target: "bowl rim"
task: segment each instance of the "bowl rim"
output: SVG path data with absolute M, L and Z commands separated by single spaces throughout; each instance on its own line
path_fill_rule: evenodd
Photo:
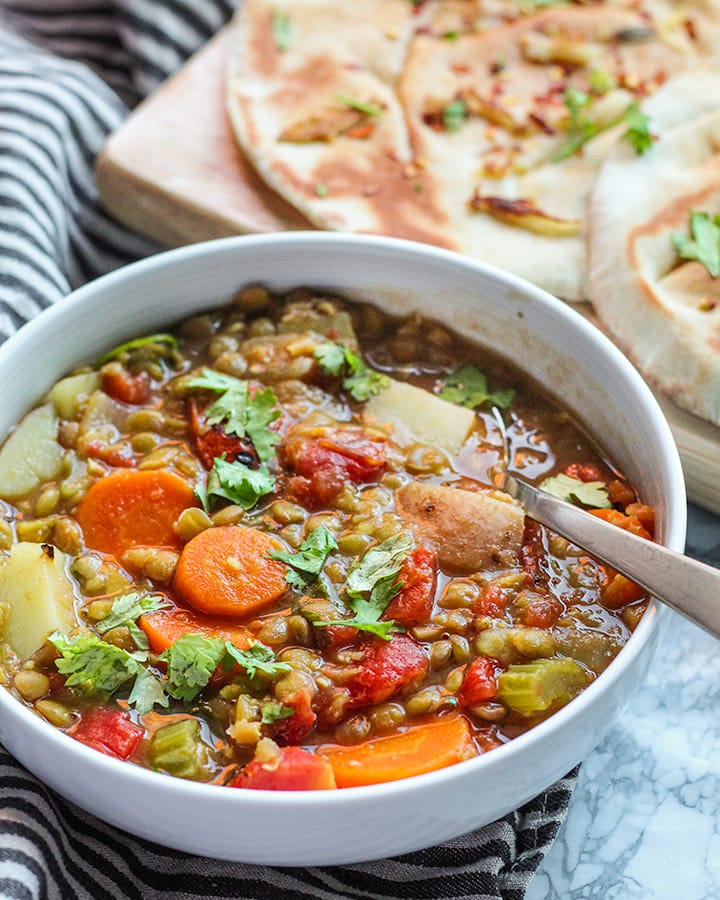
M 686 521 L 685 487 L 679 455 L 670 428 L 653 393 L 632 364 L 608 337 L 571 306 L 538 287 L 502 269 L 449 250 L 404 239 L 372 235 L 307 231 L 281 233 L 236 235 L 165 250 L 120 267 L 81 286 L 25 324 L 0 347 L 0 366 L 26 344 L 32 346 L 38 334 L 42 335 L 75 308 L 102 302 L 102 294 L 119 283 L 170 269 L 177 260 L 187 261 L 268 246 L 299 251 L 320 243 L 333 252 L 405 254 L 457 267 L 504 285 L 570 319 L 573 326 L 587 339 L 599 344 L 612 363 L 619 368 L 629 388 L 645 404 L 663 441 L 664 452 L 661 458 L 670 475 L 667 528 L 664 543 L 676 551 L 684 548 Z M 651 638 L 671 614 L 653 598 L 634 633 L 611 664 L 578 697 L 534 727 L 492 751 L 436 771 L 384 783 L 349 788 L 312 791 L 232 791 L 219 784 L 190 782 L 107 756 L 72 739 L 42 719 L 11 694 L 7 687 L 0 691 L 0 709 L 23 720 L 34 736 L 49 743 L 48 749 L 74 755 L 94 769 L 125 781 L 131 789 L 170 789 L 187 802 L 206 800 L 213 791 L 214 803 L 266 807 L 344 805 L 365 798 L 383 802 L 421 787 L 463 779 L 473 770 L 491 777 L 493 770 L 516 755 L 528 752 L 554 731 L 581 714 L 583 708 L 621 679 Z M 538 785 L 538 793 L 548 786 Z

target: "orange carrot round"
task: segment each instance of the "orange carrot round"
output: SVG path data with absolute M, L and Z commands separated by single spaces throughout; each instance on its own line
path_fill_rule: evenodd
M 281 598 L 287 586 L 285 579 L 286 565 L 268 557 L 271 550 L 285 550 L 281 542 L 271 535 L 254 529 L 235 525 L 209 528 L 195 536 L 185 545 L 175 571 L 174 586 L 180 598 L 194 609 L 213 615 L 247 616 Z
M 92 485 L 81 502 L 76 517 L 83 531 L 87 547 L 119 556 L 131 547 L 146 546 L 180 549 L 182 541 L 174 530 L 173 525 L 182 511 L 197 504 L 192 488 L 182 477 L 165 470 L 125 470 L 112 472 Z
M 158 610 L 142 615 L 137 622 L 147 636 L 151 648 L 154 653 L 159 654 L 165 650 L 186 634 L 201 634 L 207 637 L 213 637 L 228 641 L 241 650 L 247 649 L 250 644 L 250 634 L 247 629 L 239 625 L 234 621 L 199 614 L 187 609 L 176 608 L 167 610 Z
M 388 782 L 440 769 L 477 755 L 467 720 L 461 716 L 450 716 L 435 722 L 416 726 L 398 734 L 383 737 L 354 746 L 326 745 L 318 749 L 317 756 L 329 762 L 333 770 L 338 787 L 350 787 Z

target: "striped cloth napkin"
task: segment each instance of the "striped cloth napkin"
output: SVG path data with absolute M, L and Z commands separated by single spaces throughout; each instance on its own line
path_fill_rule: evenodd
M 231 17 L 234 3 L 223 0 L 0 0 L 0 341 L 15 332 L 23 323 L 82 283 L 124 263 L 159 249 L 107 217 L 98 206 L 92 163 L 109 132 L 120 124 L 132 106 L 155 88 Z M 460 898 L 522 900 L 529 881 L 563 822 L 576 777 L 574 772 L 519 810 L 475 832 L 426 850 L 377 862 L 339 867 L 287 869 L 228 863 L 172 851 L 123 833 L 93 818 L 49 791 L 0 748 L 0 898 L 81 898 L 122 900 L 244 898 L 427 898 L 453 900 Z

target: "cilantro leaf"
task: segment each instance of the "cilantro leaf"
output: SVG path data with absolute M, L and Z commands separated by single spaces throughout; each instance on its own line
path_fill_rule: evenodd
M 448 103 L 441 111 L 441 120 L 443 127 L 446 132 L 456 132 L 464 125 L 468 118 L 469 113 L 467 104 L 464 99 L 459 98 Z
M 114 628 L 122 626 L 130 626 L 140 616 L 148 612 L 169 608 L 173 605 L 162 595 L 154 594 L 141 595 L 137 592 L 131 592 L 116 599 L 107 615 L 95 626 L 97 631 L 102 634 Z
M 571 476 L 562 473 L 546 479 L 539 485 L 540 489 L 565 501 L 592 508 L 612 508 L 605 482 L 599 481 L 584 482 Z
M 515 391 L 511 389 L 504 389 L 493 393 L 488 390 L 486 375 L 473 365 L 465 365 L 451 373 L 445 380 L 438 396 L 446 401 L 472 409 L 476 409 L 485 404 L 503 409 L 509 408 L 515 398 Z
M 642 155 L 645 152 L 652 146 L 654 139 L 649 129 L 649 118 L 646 114 L 642 112 L 637 102 L 633 102 L 626 110 L 624 116 L 624 120 L 628 127 L 623 137 L 633 148 L 638 155 Z
M 281 551 L 270 551 L 270 558 L 284 562 L 290 567 L 285 576 L 287 583 L 301 590 L 305 589 L 320 573 L 330 552 L 338 548 L 337 540 L 323 525 L 311 530 L 302 542 L 296 553 L 289 553 Z
M 272 388 L 268 387 L 250 396 L 249 386 L 247 382 L 214 370 L 205 368 L 200 376 L 191 379 L 188 383 L 189 387 L 211 391 L 221 395 L 206 410 L 206 418 L 209 425 L 222 424 L 225 432 L 242 438 L 247 436 L 252 442 L 260 460 L 265 461 L 272 456 L 275 444 L 281 439 L 278 433 L 270 429 L 269 425 L 281 416 L 281 412 L 277 407 L 277 399 Z
M 277 721 L 285 719 L 295 715 L 295 710 L 276 702 L 270 701 L 261 705 L 261 720 L 262 724 L 272 724 Z
M 111 694 L 136 675 L 142 670 L 143 654 L 131 654 L 121 648 L 104 641 L 93 633 L 82 633 L 69 637 L 56 632 L 48 638 L 62 656 L 54 661 L 59 673 L 67 676 L 66 685 L 70 687 L 76 687 L 85 692 Z
M 277 661 L 273 652 L 270 648 L 260 643 L 251 644 L 247 650 L 241 650 L 226 640 L 225 645 L 226 658 L 225 667 L 229 669 L 235 662 L 245 668 L 248 677 L 252 680 L 258 673 L 272 678 L 279 674 L 290 671 L 291 666 L 287 663 Z
M 566 89 L 563 99 L 569 114 L 569 123 L 567 140 L 551 157 L 551 161 L 559 162 L 579 152 L 591 139 L 625 122 L 628 127 L 623 136 L 640 156 L 652 145 L 654 139 L 649 130 L 649 118 L 641 111 L 637 102 L 633 101 L 621 114 L 603 123 L 587 117 L 582 112 L 591 105 L 591 98 L 584 92 L 571 86 Z
M 276 48 L 279 52 L 285 52 L 291 47 L 292 29 L 292 25 L 290 16 L 275 9 L 272 14 L 271 25 L 271 32 Z
M 206 511 L 210 508 L 210 498 L 215 497 L 226 499 L 246 509 L 251 509 L 264 496 L 275 490 L 275 478 L 264 463 L 256 469 L 252 469 L 239 462 L 228 463 L 223 456 L 215 458 L 205 487 L 196 489 L 196 493 Z
M 169 699 L 164 689 L 163 682 L 145 668 L 141 668 L 138 672 L 131 692 L 128 698 L 129 705 L 134 706 L 139 714 L 147 713 L 155 706 L 168 707 Z
M 160 655 L 159 659 L 167 663 L 167 678 L 166 689 L 174 698 L 188 702 L 192 701 L 208 683 L 217 666 L 223 661 L 226 653 L 225 644 L 221 639 L 190 633 L 182 636 Z
M 681 258 L 700 262 L 714 279 L 720 276 L 720 215 L 711 215 L 705 212 L 691 211 L 689 216 L 690 228 L 692 238 L 676 233 L 670 235 L 673 245 Z
M 379 392 L 389 386 L 390 382 L 389 378 L 385 375 L 369 368 L 361 357 L 345 346 L 331 342 L 320 344 L 313 353 L 320 365 L 321 371 L 330 376 L 343 378 L 342 385 L 345 390 L 349 392 L 354 399 L 360 402 L 368 401 L 369 397 Z
M 348 575 L 346 586 L 348 594 L 352 597 L 361 597 L 364 593 L 371 592 L 379 581 L 396 577 L 413 546 L 412 536 L 406 532 L 401 532 L 384 541 L 371 547 L 351 569 Z

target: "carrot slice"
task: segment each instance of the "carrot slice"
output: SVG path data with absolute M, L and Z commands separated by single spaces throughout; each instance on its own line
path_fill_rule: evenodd
M 185 634 L 201 634 L 207 637 L 214 637 L 228 641 L 242 651 L 250 646 L 250 632 L 233 620 L 207 616 L 185 609 L 177 608 L 166 610 L 159 610 L 144 614 L 138 620 L 139 627 L 145 632 L 153 652 L 158 654 L 164 651 Z
M 338 787 L 349 787 L 388 782 L 440 769 L 477 755 L 467 720 L 460 716 L 450 716 L 433 723 L 416 726 L 402 733 L 376 739 L 354 746 L 326 745 L 318 749 L 317 755 L 331 764 Z
M 243 616 L 254 613 L 281 597 L 287 586 L 285 579 L 286 565 L 268 557 L 271 550 L 286 550 L 282 543 L 271 535 L 254 529 L 235 525 L 209 528 L 195 536 L 185 545 L 175 571 L 174 586 L 180 598 L 195 609 L 213 615 Z
M 128 549 L 139 546 L 148 546 L 181 549 L 182 541 L 174 530 L 173 525 L 182 511 L 187 507 L 198 506 L 191 485 L 178 475 L 164 470 L 120 470 L 112 472 L 93 484 L 87 492 L 78 509 L 76 518 L 82 528 L 86 545 L 90 548 L 119 556 Z

